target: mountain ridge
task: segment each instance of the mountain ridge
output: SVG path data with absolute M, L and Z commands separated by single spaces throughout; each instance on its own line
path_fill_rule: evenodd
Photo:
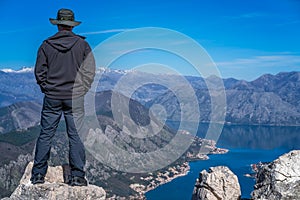
M 227 108 L 225 123 L 232 124 L 250 124 L 283 126 L 295 126 L 300 125 L 300 72 L 293 71 L 291 72 L 281 72 L 275 75 L 267 74 L 263 75 L 252 81 L 239 80 L 232 78 L 223 79 L 226 94 Z M 162 79 L 179 90 L 184 90 L 182 83 L 178 82 L 175 75 L 156 75 L 143 72 L 134 72 L 131 83 L 141 83 L 145 80 L 150 77 L 153 83 L 142 86 L 135 90 L 129 98 L 136 100 L 149 109 L 156 104 L 163 105 L 169 116 L 169 120 L 176 121 L 180 120 L 180 111 L 178 101 L 171 89 L 159 84 Z M 3 108 L 15 103 L 27 101 L 33 101 L 41 104 L 43 96 L 35 81 L 33 73 L 6 73 L 0 71 L 0 110 Z M 199 122 L 209 122 L 211 118 L 211 101 L 210 94 L 206 85 L 205 79 L 200 77 L 186 76 L 185 78 L 192 87 L 196 94 L 201 114 Z M 122 77 L 131 72 L 127 71 L 100 69 L 98 73 L 103 73 L 100 78 L 96 91 L 97 92 L 110 90 L 114 90 L 116 85 Z M 185 111 L 190 113 L 190 119 L 195 121 L 194 110 Z M 213 78 L 206 81 L 213 83 Z M 122 93 L 127 91 L 119 91 Z

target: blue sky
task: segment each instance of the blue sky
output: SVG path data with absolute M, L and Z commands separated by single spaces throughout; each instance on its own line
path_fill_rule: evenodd
M 70 8 L 74 10 L 76 19 L 82 21 L 81 25 L 75 28 L 73 32 L 85 35 L 92 48 L 96 47 L 101 42 L 123 31 L 145 27 L 161 27 L 177 31 L 197 41 L 208 53 L 217 65 L 223 78 L 232 77 L 240 79 L 252 80 L 265 73 L 275 74 L 282 71 L 300 71 L 300 1 L 294 0 L 176 0 L 169 1 L 155 0 L 150 1 L 140 0 L 71 0 L 54 0 L 42 1 L 34 0 L 20 1 L 0 0 L 0 11 L 0 38 L 1 42 L 0 57 L 0 69 L 7 68 L 18 69 L 22 67 L 30 67 L 34 66 L 37 50 L 42 41 L 56 32 L 57 28 L 49 23 L 49 17 L 55 18 L 58 8 Z M 122 63 L 120 58 L 119 64 L 130 65 L 128 59 Z M 138 56 L 142 60 L 143 56 Z

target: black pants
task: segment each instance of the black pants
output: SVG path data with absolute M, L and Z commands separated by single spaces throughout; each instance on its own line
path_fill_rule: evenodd
M 47 171 L 48 165 L 48 160 L 50 156 L 50 152 L 51 148 L 52 140 L 57 128 L 61 117 L 63 112 L 65 120 L 69 142 L 69 162 L 71 169 L 71 175 L 74 176 L 84 177 L 85 175 L 84 169 L 85 161 L 85 152 L 83 144 L 80 138 L 78 133 L 82 130 L 83 126 L 84 112 L 84 97 L 80 97 L 74 100 L 62 100 L 52 99 L 45 96 L 44 100 L 41 118 L 41 131 L 36 144 L 34 163 L 32 170 L 32 174 L 33 176 L 39 173 L 45 175 Z

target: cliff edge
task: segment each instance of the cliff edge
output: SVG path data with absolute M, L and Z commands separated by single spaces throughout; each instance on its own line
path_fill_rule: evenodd
M 281 200 L 296 199 L 300 199 L 300 150 L 295 150 L 281 156 L 277 159 L 269 163 L 255 165 L 256 177 L 256 183 L 254 187 L 255 188 L 251 195 L 252 195 L 252 199 L 259 200 L 267 199 L 270 200 Z
M 31 184 L 30 179 L 31 175 L 31 171 L 33 164 L 31 161 L 27 166 L 19 185 L 9 198 L 8 197 L 1 200 L 14 200 L 33 199 L 31 200 L 40 199 L 56 200 L 61 199 L 72 199 L 93 200 L 91 199 L 105 200 L 106 196 L 106 193 L 103 188 L 94 185 L 90 185 L 83 187 L 76 186 L 74 187 L 68 185 L 64 183 L 63 176 L 63 169 L 61 166 L 53 167 L 48 166 L 48 171 L 46 175 L 44 184 L 37 184 L 35 185 Z

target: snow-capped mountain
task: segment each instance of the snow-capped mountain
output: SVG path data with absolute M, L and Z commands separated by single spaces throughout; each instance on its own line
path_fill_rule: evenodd
M 7 73 L 30 73 L 34 71 L 34 68 L 32 67 L 24 67 L 18 70 L 10 69 L 7 68 L 5 69 L 0 69 L 0 71 Z

